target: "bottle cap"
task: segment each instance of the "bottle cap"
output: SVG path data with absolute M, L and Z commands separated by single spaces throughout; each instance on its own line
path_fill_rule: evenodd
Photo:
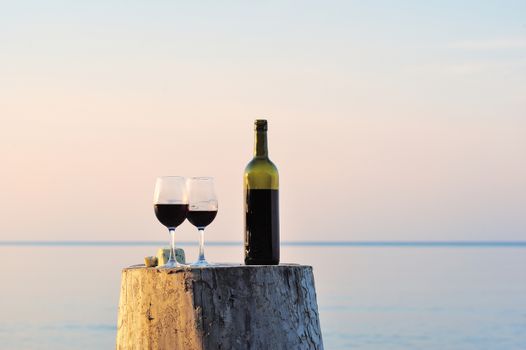
M 254 125 L 256 131 L 267 131 L 268 127 L 267 120 L 263 119 L 256 119 Z

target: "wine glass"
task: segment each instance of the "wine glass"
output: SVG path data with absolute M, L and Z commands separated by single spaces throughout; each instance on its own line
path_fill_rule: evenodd
M 187 217 L 188 207 L 188 198 L 186 188 L 186 181 L 184 177 L 176 176 L 165 176 L 157 178 L 154 193 L 154 210 L 157 218 L 162 224 L 168 228 L 170 235 L 170 256 L 168 261 L 163 267 L 167 268 L 185 266 L 176 261 L 175 256 L 175 228 L 182 224 Z
M 215 219 L 218 209 L 218 201 L 215 194 L 213 178 L 209 177 L 193 177 L 188 180 L 189 198 L 189 210 L 187 216 L 189 222 L 195 226 L 196 226 L 200 235 L 199 244 L 199 255 L 198 260 L 191 266 L 208 266 L 213 265 L 206 261 L 204 254 L 204 229 Z

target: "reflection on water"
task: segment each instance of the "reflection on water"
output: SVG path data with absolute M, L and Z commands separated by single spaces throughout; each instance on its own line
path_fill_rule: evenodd
M 282 246 L 282 261 L 310 264 L 314 269 L 324 343 L 327 349 L 520 349 L 526 347 L 526 249 L 506 247 L 485 248 L 439 247 L 346 247 Z M 34 247 L 0 246 L 0 269 L 2 277 L 0 300 L 0 349 L 108 349 L 114 347 L 121 267 L 141 262 L 143 256 L 155 254 L 156 246 L 92 246 Z M 242 246 L 209 246 L 206 251 L 211 261 L 242 262 Z M 195 259 L 196 247 L 185 247 L 190 260 Z

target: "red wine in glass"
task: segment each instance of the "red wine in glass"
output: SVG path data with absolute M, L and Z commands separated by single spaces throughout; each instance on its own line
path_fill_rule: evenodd
M 188 211 L 187 216 L 188 221 L 193 225 L 198 228 L 204 228 L 210 224 L 213 221 L 217 214 L 217 210 L 191 210 L 193 211 Z
M 160 223 L 168 228 L 173 227 L 177 227 L 184 222 L 185 218 L 187 218 L 188 208 L 188 204 L 155 204 L 154 209 L 156 216 Z

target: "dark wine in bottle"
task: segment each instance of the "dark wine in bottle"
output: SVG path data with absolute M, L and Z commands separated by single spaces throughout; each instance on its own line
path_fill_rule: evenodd
M 154 208 L 157 219 L 165 226 L 169 228 L 174 228 L 180 225 L 186 219 L 188 210 L 188 204 L 155 204 Z
M 187 216 L 187 218 L 190 223 L 198 228 L 203 228 L 207 226 L 213 221 L 217 214 L 217 210 L 211 211 L 200 211 L 194 210 L 196 211 L 188 211 Z
M 247 165 L 244 172 L 245 220 L 245 231 L 244 244 L 246 265 L 278 265 L 280 256 L 279 248 L 279 181 L 278 170 L 268 157 L 267 134 L 267 120 L 255 120 L 255 144 L 254 157 Z

